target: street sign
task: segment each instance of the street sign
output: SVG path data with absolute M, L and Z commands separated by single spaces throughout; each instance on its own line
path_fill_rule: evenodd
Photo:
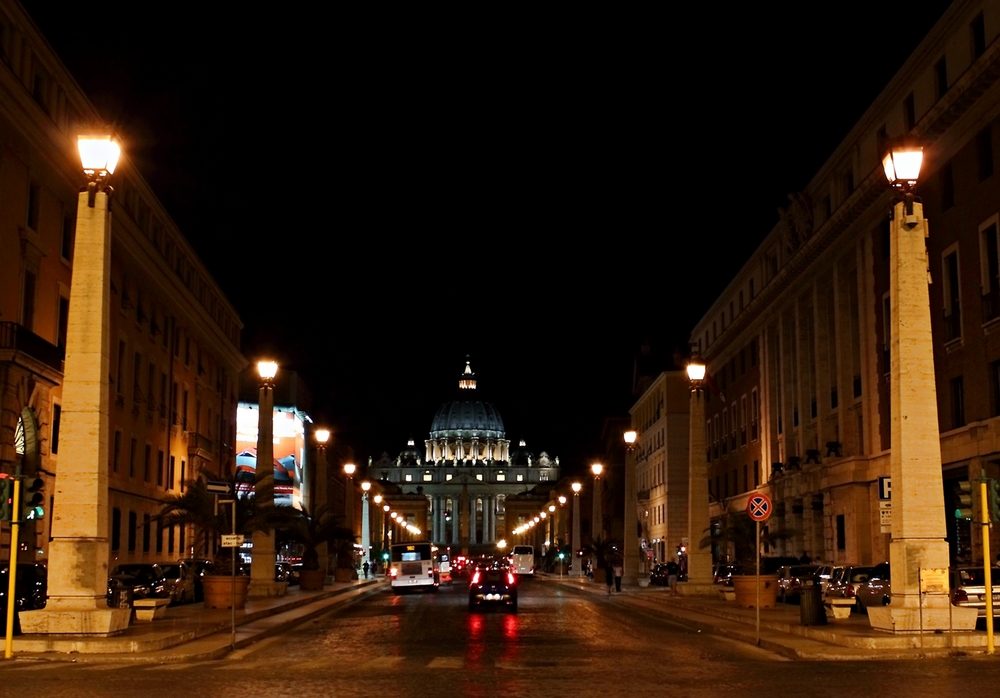
M 878 477 L 879 491 L 879 500 L 885 501 L 891 500 L 891 477 L 883 476 Z
M 883 533 L 891 533 L 892 514 L 891 501 L 880 501 L 879 517 L 880 521 L 880 531 Z
M 240 534 L 231 535 L 225 533 L 222 537 L 222 547 L 228 547 L 233 548 L 240 547 L 244 542 L 244 536 Z
M 206 481 L 206 489 L 209 493 L 222 494 L 229 494 L 231 491 L 231 486 L 228 482 L 212 481 Z
M 770 498 L 766 495 L 758 493 L 749 497 L 747 505 L 747 512 L 751 519 L 759 522 L 766 521 L 771 514 L 773 507 Z

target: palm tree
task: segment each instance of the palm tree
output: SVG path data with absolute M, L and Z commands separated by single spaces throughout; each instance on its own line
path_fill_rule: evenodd
M 623 554 L 622 543 L 618 539 L 610 538 L 605 539 L 599 536 L 593 542 L 585 546 L 583 550 L 588 554 L 592 554 L 600 567 L 608 568 L 623 563 Z
M 320 570 L 318 548 L 323 542 L 336 548 L 338 542 L 345 541 L 351 544 L 351 555 L 353 559 L 353 544 L 356 537 L 350 529 L 342 525 L 343 516 L 333 515 L 325 505 L 321 505 L 312 515 L 306 508 L 301 509 L 292 520 L 290 525 L 283 529 L 287 538 L 302 544 L 304 548 L 302 562 L 304 570 Z
M 184 525 L 193 525 L 195 532 L 194 548 L 198 549 L 212 541 L 218 542 L 222 535 L 233 533 L 232 506 L 217 506 L 216 495 L 208 491 L 206 476 L 188 481 L 182 492 L 169 498 L 156 518 L 163 526 Z M 295 515 L 290 507 L 270 505 L 258 506 L 252 484 L 244 482 L 237 482 L 234 475 L 231 482 L 232 491 L 236 493 L 235 516 L 235 533 L 248 536 L 257 531 L 269 531 L 290 526 Z M 225 574 L 231 571 L 233 548 L 218 547 L 215 560 L 216 572 Z M 273 491 L 265 486 L 261 501 L 273 501 Z
M 728 507 L 718 521 L 718 526 L 714 526 L 706 531 L 707 535 L 699 542 L 700 549 L 718 545 L 725 549 L 732 545 L 734 562 L 742 574 L 751 574 L 755 569 L 759 553 L 756 524 L 745 512 Z M 768 527 L 762 529 L 759 542 L 770 546 L 793 537 L 796 533 L 791 530 L 773 531 Z

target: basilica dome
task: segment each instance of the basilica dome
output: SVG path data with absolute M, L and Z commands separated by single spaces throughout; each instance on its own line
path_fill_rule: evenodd
M 483 438 L 504 439 L 504 426 L 500 414 L 491 403 L 479 399 L 476 388 L 475 376 L 468 361 L 459 384 L 459 394 L 456 399 L 441 405 L 433 419 L 429 436 L 433 439 L 461 436 L 477 436 Z

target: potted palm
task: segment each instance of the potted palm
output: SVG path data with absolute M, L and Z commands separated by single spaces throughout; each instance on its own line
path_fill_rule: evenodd
M 235 533 L 250 537 L 256 531 L 269 531 L 289 525 L 292 509 L 282 506 L 257 506 L 254 495 L 254 483 L 236 482 L 235 475 L 231 483 L 235 498 L 235 506 L 217 506 L 215 494 L 208 491 L 206 477 L 188 481 L 183 491 L 167 500 L 157 518 L 163 526 L 192 525 L 195 533 L 194 549 L 209 549 L 215 541 L 214 573 L 201 578 L 206 608 L 229 608 L 233 603 L 233 572 L 236 548 L 220 547 L 221 535 Z M 249 577 L 238 575 L 238 567 L 235 582 L 235 608 L 244 608 Z M 262 499 L 266 502 L 268 489 L 265 487 Z M 235 527 L 232 518 L 235 509 Z
M 319 548 L 324 543 L 336 546 L 338 541 L 347 540 L 353 545 L 354 536 L 351 531 L 342 525 L 342 517 L 331 514 L 325 506 L 320 506 L 313 514 L 304 508 L 298 512 L 291 524 L 284 531 L 288 538 L 303 545 L 302 561 L 302 570 L 300 574 L 300 588 L 304 590 L 318 590 L 322 589 L 326 576 L 325 555 L 323 560 L 320 559 Z
M 734 564 L 734 571 L 732 578 L 735 601 L 740 607 L 751 608 L 756 605 L 759 591 L 760 607 L 775 607 L 778 586 L 776 574 L 761 574 L 759 580 L 756 574 L 759 552 L 757 536 L 757 524 L 744 512 L 727 507 L 722 516 L 699 543 L 700 548 L 717 546 L 722 550 L 731 550 Z M 772 545 L 792 537 L 795 533 L 789 530 L 773 531 L 769 527 L 761 529 L 759 544 Z
M 331 539 L 329 546 L 330 553 L 335 555 L 334 578 L 335 582 L 347 582 L 358 579 L 355 550 L 354 546 L 356 537 L 351 531 L 343 528 L 344 534 Z
M 599 572 L 623 563 L 622 544 L 618 539 L 598 537 L 591 543 L 583 547 L 584 553 L 592 556 L 598 569 L 594 571 L 594 579 L 604 583 L 605 576 Z M 641 586 L 642 578 L 639 579 Z

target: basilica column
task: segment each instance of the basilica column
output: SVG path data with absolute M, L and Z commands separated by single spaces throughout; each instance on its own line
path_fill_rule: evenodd
M 458 499 L 453 496 L 451 505 L 452 509 L 452 529 L 451 542 L 453 546 L 457 547 L 460 542 L 459 532 L 460 528 L 459 519 L 460 515 L 459 508 Z
M 482 542 L 487 543 L 491 542 L 489 535 L 489 521 L 490 517 L 489 506 L 489 495 L 483 495 L 482 498 L 483 506 L 482 529 Z

